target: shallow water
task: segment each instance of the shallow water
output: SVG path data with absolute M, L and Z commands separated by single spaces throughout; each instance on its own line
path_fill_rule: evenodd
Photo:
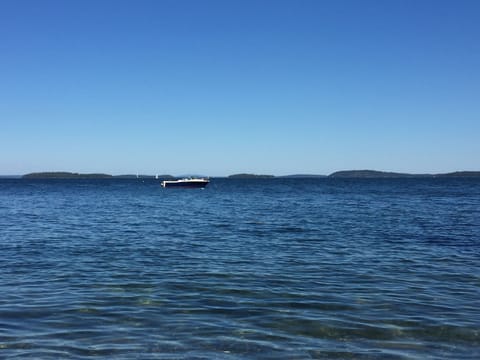
M 44 180 L 0 179 L 0 358 L 83 359 L 412 359 L 480 359 L 480 180 L 471 179 L 407 179 L 373 180 L 321 179 L 275 179 L 241 180 L 213 179 L 206 189 L 163 189 L 155 180 Z

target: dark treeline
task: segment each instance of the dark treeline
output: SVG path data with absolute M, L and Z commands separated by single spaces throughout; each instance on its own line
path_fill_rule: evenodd
M 247 173 L 234 174 L 226 177 L 230 179 L 259 179 L 282 178 L 371 178 L 475 178 L 480 177 L 480 171 L 459 171 L 447 173 L 435 174 L 415 174 L 379 171 L 373 170 L 347 170 L 343 171 L 338 171 L 328 175 L 304 174 L 279 176 L 259 174 Z M 101 173 L 90 173 L 86 174 L 70 172 L 36 172 L 27 174 L 22 176 L 23 178 L 38 179 L 103 179 L 118 178 L 120 179 L 147 178 L 167 180 L 177 178 L 169 174 L 159 175 L 112 175 Z

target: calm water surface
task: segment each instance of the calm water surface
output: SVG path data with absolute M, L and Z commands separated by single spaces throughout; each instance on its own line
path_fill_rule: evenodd
M 300 179 L 240 180 L 213 179 L 207 189 L 164 189 L 154 180 L 45 180 L 0 179 L 0 358 L 79 359 L 480 359 L 480 180 L 469 179 L 429 179 L 381 180 Z

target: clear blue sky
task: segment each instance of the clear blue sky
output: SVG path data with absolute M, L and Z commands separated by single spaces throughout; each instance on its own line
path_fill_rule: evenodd
M 324 174 L 343 169 L 370 169 L 411 172 L 444 172 L 458 170 L 480 170 L 480 1 L 399 0 L 263 1 L 259 0 L 195 1 L 0 0 L 0 174 L 22 174 L 35 171 L 63 171 L 120 173 L 197 173 L 214 176 L 243 172 L 275 174 L 311 173 Z

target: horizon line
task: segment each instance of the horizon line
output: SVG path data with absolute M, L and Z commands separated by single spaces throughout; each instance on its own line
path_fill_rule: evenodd
M 131 173 L 123 173 L 111 174 L 103 172 L 87 172 L 65 171 L 36 171 L 23 174 L 0 174 L 0 177 L 21 177 L 32 174 L 40 174 L 49 173 L 53 174 L 58 173 L 65 173 L 83 175 L 102 175 L 115 177 L 126 176 L 152 177 L 161 176 L 183 177 L 188 176 L 204 176 L 221 178 L 224 177 L 226 178 L 233 175 L 235 175 L 281 177 L 296 176 L 303 176 L 307 177 L 310 176 L 327 177 L 337 173 L 348 172 L 370 172 L 388 174 L 394 174 L 412 176 L 430 176 L 460 173 L 480 173 L 480 170 L 458 170 L 439 172 L 405 172 L 370 169 L 349 169 L 345 170 L 338 170 L 325 174 L 308 172 L 304 172 L 281 174 L 273 174 L 253 172 L 237 172 L 226 175 L 204 175 L 189 173 L 185 173 L 176 175 L 169 173 L 156 173 L 150 174 L 137 172 Z

